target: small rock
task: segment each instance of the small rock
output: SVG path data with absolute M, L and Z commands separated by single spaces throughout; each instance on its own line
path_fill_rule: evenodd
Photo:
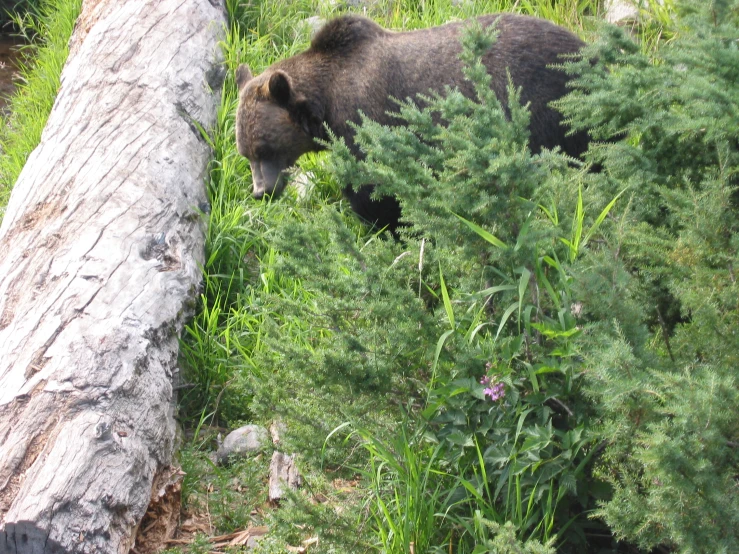
M 610 23 L 617 24 L 623 22 L 632 21 L 638 18 L 639 10 L 631 0 L 606 0 L 605 5 L 606 12 L 605 16 L 605 20 Z
M 269 439 L 269 432 L 263 427 L 256 425 L 247 425 L 233 431 L 227 435 L 217 452 L 217 456 L 219 463 L 223 464 L 236 458 L 241 458 L 261 452 L 268 443 Z
M 642 0 L 606 0 L 605 5 L 605 20 L 610 23 L 620 25 L 626 25 L 640 21 L 640 7 L 650 5 Z M 660 6 L 664 6 L 664 0 L 656 0 L 656 4 Z
M 270 463 L 269 494 L 269 502 L 275 502 L 281 500 L 284 496 L 286 486 L 292 489 L 298 489 L 302 484 L 302 477 L 299 473 L 295 464 L 295 455 L 285 455 L 275 450 Z
M 296 188 L 298 197 L 300 199 L 306 198 L 314 185 L 313 180 L 315 176 L 312 172 L 305 172 L 299 169 L 293 176 L 292 181 L 292 185 Z
M 326 20 L 319 16 L 312 16 L 306 19 L 302 22 L 309 28 L 311 38 L 321 29 L 326 22 Z

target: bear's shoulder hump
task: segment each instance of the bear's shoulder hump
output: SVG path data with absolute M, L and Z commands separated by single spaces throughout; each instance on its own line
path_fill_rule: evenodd
M 311 41 L 311 50 L 318 52 L 328 52 L 347 51 L 365 42 L 385 34 L 387 31 L 370 19 L 354 15 L 347 15 L 330 20 L 323 26 Z

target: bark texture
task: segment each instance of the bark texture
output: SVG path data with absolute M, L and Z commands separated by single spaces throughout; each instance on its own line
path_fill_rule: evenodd
M 154 477 L 170 464 L 174 440 L 173 383 L 177 370 L 178 338 L 184 319 L 196 302 L 204 244 L 205 173 L 211 152 L 194 122 L 207 129 L 214 125 L 223 75 L 217 44 L 225 22 L 224 0 L 85 0 L 57 99 L 38 148 L 31 155 L 14 188 L 0 231 L 0 554 L 45 552 L 128 553 L 150 499 Z
M 269 488 L 268 497 L 270 502 L 277 502 L 283 499 L 285 495 L 286 489 L 298 489 L 302 484 L 302 478 L 295 463 L 295 455 L 287 455 L 275 450 L 270 463 L 269 472 Z

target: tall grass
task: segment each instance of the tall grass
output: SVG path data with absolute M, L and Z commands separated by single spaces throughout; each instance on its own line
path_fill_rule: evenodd
M 43 130 L 54 103 L 60 84 L 60 75 L 69 53 L 68 44 L 81 8 L 82 0 L 43 0 L 28 12 L 14 15 L 13 22 L 19 33 L 28 43 L 23 49 L 19 67 L 20 78 L 18 86 L 9 104 L 9 118 L 0 120 L 0 207 L 0 221 L 3 217 L 11 190 L 32 150 L 39 144 Z
M 439 511 L 453 503 L 454 479 L 441 468 L 441 447 L 424 440 L 421 432 L 409 437 L 408 429 L 413 426 L 401 425 L 398 434 L 387 442 L 380 440 L 373 433 L 359 430 L 364 446 L 370 454 L 370 463 L 364 473 L 370 489 L 367 509 L 374 520 L 378 542 L 384 553 L 426 552 L 432 546 L 448 543 L 453 539 L 448 525 L 445 529 L 439 522 L 447 515 Z

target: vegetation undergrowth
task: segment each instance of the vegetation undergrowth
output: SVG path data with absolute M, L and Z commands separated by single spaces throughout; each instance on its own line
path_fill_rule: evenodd
M 478 31 L 466 37 L 467 76 L 478 85 L 475 100 L 455 94 L 430 99 L 428 112 L 406 102 L 398 107 L 408 126 L 390 130 L 366 121 L 356 135 L 368 156 L 359 162 L 338 142 L 331 156 L 305 156 L 294 179 L 305 186 L 269 203 L 251 200 L 248 163 L 235 152 L 233 119 L 237 101 L 233 72 L 244 61 L 256 72 L 308 45 L 310 16 L 339 13 L 316 1 L 229 3 L 231 23 L 223 47 L 229 71 L 213 140 L 215 155 L 209 182 L 211 208 L 202 308 L 183 338 L 182 354 L 189 386 L 180 406 L 189 439 L 182 456 L 186 510 L 207 512 L 215 534 L 265 522 L 271 530 L 256 551 L 280 553 L 309 539 L 312 552 L 596 552 L 633 551 L 732 552 L 738 540 L 736 368 L 736 257 L 737 105 L 737 2 L 715 2 L 701 10 L 687 2 L 643 14 L 637 44 L 622 30 L 607 26 L 594 37 L 598 5 L 586 2 L 377 2 L 367 9 L 380 24 L 397 29 L 423 27 L 483 13 L 516 10 L 546 17 L 591 37 L 584 61 L 565 64 L 577 77 L 574 93 L 559 103 L 571 124 L 606 142 L 593 144 L 586 160 L 600 168 L 596 173 L 555 151 L 533 155 L 527 148 L 528 113 L 510 89 L 508 118 L 489 89 L 478 57 L 492 38 Z M 265 508 L 255 472 L 265 466 L 263 457 L 226 469 L 207 461 L 218 433 L 247 422 L 268 425 L 277 419 L 287 426 L 279 448 L 296 453 L 307 484 L 275 509 Z M 379 192 L 398 196 L 407 225 L 399 242 L 372 232 L 355 218 L 342 200 L 338 183 L 379 183 Z M 237 490 L 247 496 L 250 510 L 238 509 Z M 433 125 L 432 111 L 447 125 Z
M 10 15 L 17 33 L 28 43 L 23 47 L 23 56 L 19 63 L 20 80 L 8 106 L 9 116 L 0 120 L 0 221 L 4 213 L 11 190 L 32 150 L 37 146 L 59 89 L 61 72 L 68 55 L 68 43 L 81 8 L 82 0 L 40 0 L 24 6 L 27 11 Z

